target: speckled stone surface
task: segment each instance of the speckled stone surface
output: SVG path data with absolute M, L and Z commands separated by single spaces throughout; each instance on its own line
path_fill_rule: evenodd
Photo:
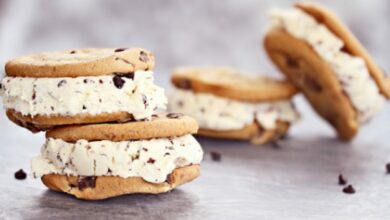
M 361 130 L 359 136 L 351 143 L 342 143 L 333 138 L 334 134 L 330 127 L 317 117 L 302 97 L 297 96 L 297 105 L 303 116 L 302 120 L 292 128 L 289 138 L 280 142 L 280 148 L 270 145 L 258 147 L 241 142 L 230 142 L 203 138 L 199 140 L 207 153 L 202 166 L 202 174 L 200 178 L 170 193 L 156 196 L 150 195 L 132 195 L 96 202 L 79 201 L 69 196 L 47 190 L 40 181 L 31 178 L 21 181 L 14 179 L 14 172 L 22 168 L 28 172 L 30 159 L 37 154 L 44 139 L 43 134 L 34 135 L 8 121 L 5 116 L 4 111 L 0 111 L 0 219 L 181 219 L 372 219 L 390 219 L 390 174 L 385 173 L 385 164 L 390 161 L 390 108 L 388 104 L 382 113 Z M 155 52 L 157 60 L 156 73 L 157 83 L 169 89 L 169 71 L 177 65 L 223 64 L 254 72 L 278 75 L 260 48 L 261 35 L 267 21 L 266 11 L 273 6 L 287 6 L 294 2 L 289 0 L 267 1 L 254 0 L 242 1 L 229 0 L 225 1 L 212 0 L 188 1 L 171 0 L 163 1 L 79 1 L 75 0 L 59 1 L 41 1 L 0 0 L 0 59 L 1 65 L 11 57 L 32 52 L 77 47 L 108 47 L 141 46 Z M 330 0 L 325 3 L 335 9 L 365 44 L 384 69 L 390 69 L 389 56 L 390 16 L 390 1 L 380 0 L 374 2 L 363 0 L 354 1 L 353 7 L 344 1 Z M 356 194 L 344 194 L 336 179 L 341 172 L 356 189 Z M 211 161 L 210 151 L 217 151 L 223 156 L 220 162 Z

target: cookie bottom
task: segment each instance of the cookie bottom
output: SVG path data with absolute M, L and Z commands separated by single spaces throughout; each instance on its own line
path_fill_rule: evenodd
M 241 129 L 237 130 L 218 131 L 214 130 L 204 129 L 200 128 L 197 135 L 202 136 L 209 137 L 226 139 L 249 140 L 252 144 L 259 145 L 265 144 L 275 140 L 286 134 L 289 128 L 290 124 L 286 122 L 282 122 L 278 121 L 275 130 L 266 130 L 261 127 L 256 123 L 248 125 Z
M 70 176 L 55 174 L 44 175 L 41 179 L 44 184 L 50 189 L 59 192 L 63 192 L 74 196 L 79 199 L 88 200 L 100 200 L 123 195 L 128 194 L 144 193 L 147 194 L 156 194 L 168 192 L 177 187 L 193 180 L 200 175 L 200 165 L 191 165 L 184 167 L 175 169 L 168 177 L 166 182 L 157 184 L 144 181 L 141 177 L 134 177 L 124 178 L 113 176 L 99 176 L 95 178 L 93 184 L 89 184 L 89 187 L 80 187 L 77 176 Z
M 324 60 L 303 40 L 297 39 L 282 30 L 272 30 L 265 35 L 264 45 L 269 57 L 286 76 L 302 91 L 317 113 L 330 123 L 336 130 L 340 139 L 345 140 L 350 140 L 356 135 L 359 128 L 359 124 L 357 118 L 357 112 L 354 108 L 348 96 L 343 91 L 342 87 L 335 74 L 331 66 Z
M 124 122 L 133 120 L 133 116 L 126 112 L 109 113 L 105 113 L 94 115 L 84 114 L 80 114 L 73 116 L 61 116 L 55 115 L 51 116 L 39 115 L 33 117 L 31 116 L 25 116 L 20 113 L 10 109 L 7 109 L 6 113 L 9 119 L 16 124 L 29 130 L 34 133 L 51 129 L 57 126 L 67 125 L 88 124 L 92 123 L 113 122 Z

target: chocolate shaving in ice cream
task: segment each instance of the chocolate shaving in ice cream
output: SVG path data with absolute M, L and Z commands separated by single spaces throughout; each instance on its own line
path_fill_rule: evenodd
M 96 185 L 96 177 L 92 176 L 89 176 L 85 177 L 79 177 L 77 181 L 78 181 L 78 186 L 79 190 L 84 190 L 86 188 L 94 188 Z
M 66 82 L 66 80 L 60 80 L 57 85 L 57 87 L 59 87 L 63 86 Z
M 183 116 L 183 114 L 179 113 L 169 113 L 165 116 L 168 118 L 175 119 L 179 118 Z
M 151 158 L 149 158 L 147 162 L 147 163 L 152 164 L 156 163 L 155 162 L 155 159 Z
M 69 53 L 71 54 L 75 54 L 76 52 L 77 51 L 73 50 Z

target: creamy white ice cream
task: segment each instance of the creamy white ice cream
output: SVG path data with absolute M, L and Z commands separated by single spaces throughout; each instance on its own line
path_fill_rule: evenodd
M 203 152 L 200 145 L 192 135 L 186 135 L 181 137 L 163 138 L 146 140 L 111 142 L 106 140 L 89 142 L 85 140 L 80 140 L 75 143 L 69 143 L 62 140 L 49 138 L 42 147 L 40 156 L 32 159 L 32 171 L 35 178 L 40 177 L 46 174 L 58 174 L 78 176 L 117 176 L 125 178 L 132 177 L 140 177 L 149 182 L 156 183 L 161 183 L 166 181 L 167 177 L 174 169 L 193 164 L 199 164 L 203 157 Z
M 24 115 L 57 115 L 72 116 L 84 113 L 94 115 L 102 113 L 127 112 L 133 114 L 136 120 L 145 119 L 149 119 L 156 109 L 165 109 L 167 100 L 163 89 L 157 86 L 153 82 L 153 73 L 150 71 L 137 71 L 133 74 L 129 74 L 122 76 L 109 75 L 88 77 L 64 78 L 39 78 L 17 77 L 6 77 L 2 79 L 1 84 L 0 93 L 3 98 L 4 107 L 8 109 L 12 109 Z
M 358 119 L 360 123 L 366 122 L 381 110 L 385 99 L 381 94 L 375 82 L 370 75 L 366 63 L 362 58 L 350 55 L 342 50 L 344 46 L 344 42 L 334 34 L 324 25 L 316 21 L 311 15 L 307 14 L 301 10 L 295 9 L 284 10 L 276 9 L 271 12 L 271 16 L 272 22 L 271 29 L 282 29 L 293 36 L 306 42 L 315 50 L 317 54 L 325 60 L 333 69 L 345 92 L 348 96 L 358 113 Z
M 275 129 L 277 121 L 292 122 L 296 121 L 299 117 L 299 116 L 291 102 L 289 101 L 268 102 L 256 103 L 243 102 L 225 98 L 206 93 L 194 93 L 189 90 L 175 89 L 169 96 L 168 110 L 174 112 L 179 112 L 190 116 L 196 119 L 201 128 L 224 131 L 222 130 L 238 130 L 243 128 L 247 125 L 251 125 L 255 121 L 265 129 Z

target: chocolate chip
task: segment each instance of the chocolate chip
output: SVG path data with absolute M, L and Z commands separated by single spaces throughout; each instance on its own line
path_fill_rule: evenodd
M 133 80 L 134 80 L 134 72 L 130 72 L 128 73 L 120 76 Z
M 115 86 L 119 89 L 121 89 L 123 86 L 125 82 L 125 80 L 123 80 L 121 76 L 117 75 L 116 74 L 113 78 L 113 82 Z
M 77 51 L 73 50 L 69 53 L 71 54 L 75 54 L 76 52 Z
M 189 80 L 185 79 L 186 80 L 180 80 L 176 85 L 177 87 L 183 89 L 187 90 L 191 89 L 191 82 Z
M 99 79 L 99 83 L 102 84 L 103 84 L 103 80 L 101 79 Z
M 36 96 L 36 91 L 34 90 L 33 89 L 32 100 L 35 100 Z
M 125 50 L 127 50 L 127 48 L 117 48 L 119 49 L 115 49 L 114 52 L 121 52 Z
M 205 112 L 205 108 L 201 108 L 200 110 L 203 114 Z
M 89 82 L 87 81 L 89 80 L 85 79 L 82 81 L 86 84 Z
M 171 153 L 167 152 L 163 155 L 165 156 L 169 156 L 170 154 Z
M 152 164 L 156 163 L 155 162 L 155 159 L 151 158 L 149 158 L 147 162 L 147 163 Z
M 341 185 L 346 185 L 347 184 L 347 180 L 341 173 L 338 177 L 338 184 Z
M 147 152 L 149 150 L 146 148 L 142 148 L 143 151 Z
M 16 172 L 14 174 L 15 179 L 19 180 L 23 180 L 26 179 L 27 175 L 26 174 L 23 170 L 24 169 L 21 169 Z
M 387 174 L 388 172 L 390 175 L 390 163 L 387 163 L 385 167 L 386 167 Z
M 149 58 L 146 52 L 142 51 L 141 51 L 139 56 L 139 60 L 146 63 L 147 62 L 149 61 Z
M 84 110 L 86 110 L 87 109 L 85 105 L 83 105 L 82 108 Z
M 344 187 L 342 191 L 345 193 L 350 194 L 354 194 L 356 191 L 352 185 L 347 185 L 349 186 Z
M 212 161 L 220 162 L 221 160 L 221 154 L 217 152 L 213 151 L 210 152 L 210 153 Z
M 79 177 L 77 181 L 78 181 L 78 186 L 79 190 L 82 190 L 86 188 L 94 188 L 96 185 L 96 177 L 92 176 L 89 176 L 85 177 Z
M 51 110 L 54 111 L 54 107 L 52 106 L 50 106 Z
M 57 85 L 57 87 L 60 87 L 64 85 L 67 81 L 65 80 L 60 80 Z
M 142 96 L 144 107 L 145 105 L 145 109 L 147 109 L 148 105 L 147 101 L 147 97 L 143 94 Z
M 179 113 L 168 113 L 166 116 L 167 118 L 176 119 L 181 117 L 184 116 L 183 114 Z

